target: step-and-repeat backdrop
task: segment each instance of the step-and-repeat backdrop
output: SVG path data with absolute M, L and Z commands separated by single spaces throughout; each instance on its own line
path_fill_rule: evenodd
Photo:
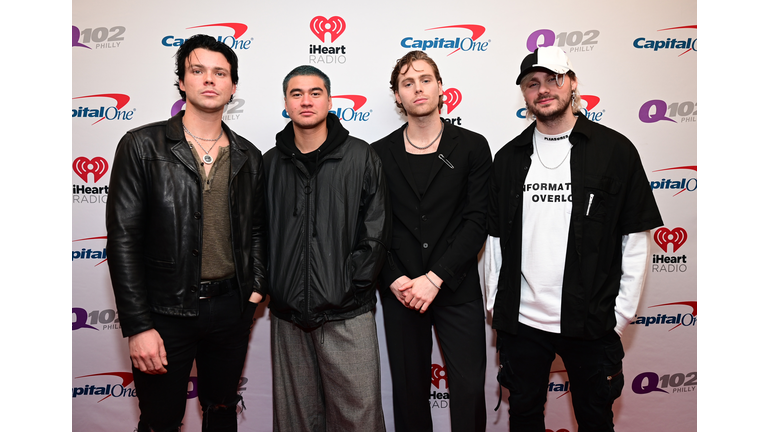
M 395 61 L 409 50 L 423 49 L 439 64 L 447 100 L 441 114 L 445 120 L 485 135 L 494 153 L 529 125 L 519 89 L 514 83 L 522 58 L 539 46 L 555 45 L 566 51 L 576 71 L 587 117 L 629 136 L 638 149 L 666 225 L 654 230 L 648 280 L 637 313 L 624 335 L 626 385 L 614 408 L 617 430 L 696 431 L 697 371 L 697 6 L 695 0 L 661 1 L 524 2 L 495 0 L 389 3 L 302 1 L 280 2 L 207 1 L 163 2 L 140 0 L 106 4 L 93 0 L 76 0 L 72 6 L 72 425 L 74 432 L 132 430 L 139 416 L 126 339 L 122 339 L 106 262 L 105 202 L 109 191 L 109 175 L 116 144 L 127 129 L 170 117 L 184 106 L 174 85 L 174 53 L 185 38 L 206 32 L 233 47 L 240 61 L 240 82 L 233 102 L 226 107 L 223 121 L 266 153 L 274 144 L 274 135 L 287 124 L 281 84 L 285 75 L 296 66 L 310 63 L 331 76 L 334 111 L 353 135 L 372 143 L 403 124 L 387 82 Z M 272 422 L 268 310 L 263 304 L 258 310 L 240 388 L 247 408 L 240 417 L 241 430 L 270 431 Z M 575 432 L 567 372 L 558 358 L 552 366 L 545 423 L 552 432 Z M 496 378 L 498 360 L 489 316 L 486 332 L 488 363 L 486 386 L 489 431 L 508 431 L 507 396 L 503 391 L 501 407 L 494 412 L 500 390 Z M 433 350 L 433 393 L 423 403 L 431 405 L 436 431 L 448 431 L 451 399 L 441 354 Z M 393 431 L 390 376 L 381 313 L 377 312 L 381 353 L 383 395 L 387 427 Z M 184 431 L 198 430 L 201 421 L 196 394 L 196 371 L 190 378 Z

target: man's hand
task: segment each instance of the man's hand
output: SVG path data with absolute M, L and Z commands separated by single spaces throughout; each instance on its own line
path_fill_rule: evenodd
M 405 307 L 409 307 L 405 300 L 406 295 L 411 294 L 407 289 L 401 290 L 404 284 L 411 282 L 411 279 L 404 275 L 394 281 L 390 286 L 391 291 L 395 296 Z
M 263 297 L 261 294 L 257 292 L 253 292 L 250 297 L 249 300 L 250 302 L 255 303 L 259 303 L 262 301 Z
M 405 294 L 405 302 L 408 307 L 419 311 L 424 314 L 440 290 L 438 287 L 442 285 L 443 280 L 430 271 L 428 280 L 426 275 L 421 276 L 401 286 L 399 290 Z
M 167 372 L 164 366 L 168 365 L 166 354 L 163 341 L 158 332 L 154 328 L 129 337 L 129 346 L 130 356 L 134 367 L 148 374 L 163 374 Z

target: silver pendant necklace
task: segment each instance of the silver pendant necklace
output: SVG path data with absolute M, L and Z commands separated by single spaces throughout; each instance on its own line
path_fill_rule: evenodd
M 209 139 L 197 137 L 190 132 L 186 127 L 182 121 L 183 130 L 192 137 L 198 145 L 205 153 L 202 159 L 204 163 L 209 164 L 209 165 L 213 163 L 213 158 L 209 154 L 210 150 L 211 151 L 223 134 L 223 127 L 221 130 L 219 136 L 215 139 Z M 198 139 L 205 141 L 212 141 L 213 143 L 211 147 L 207 150 L 199 143 Z
M 569 147 L 568 151 L 565 156 L 565 157 L 557 166 L 553 167 L 549 167 L 544 164 L 540 156 L 540 152 L 538 151 L 537 144 L 536 133 L 534 133 L 533 136 L 533 143 L 536 150 L 537 157 L 539 161 L 543 167 L 549 170 L 555 170 L 561 166 L 568 158 L 571 151 L 572 147 Z
M 411 146 L 417 149 L 422 150 L 426 149 L 432 146 L 441 136 L 443 132 L 444 127 L 445 123 L 441 121 L 441 130 L 437 136 L 429 145 L 422 147 L 417 146 L 412 143 L 408 136 L 408 127 L 406 127 L 405 133 L 406 139 Z

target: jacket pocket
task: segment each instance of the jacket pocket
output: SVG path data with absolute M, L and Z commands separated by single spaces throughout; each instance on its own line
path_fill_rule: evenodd
M 176 265 L 173 259 L 159 259 L 151 257 L 144 255 L 145 262 L 148 267 L 154 267 L 160 269 L 172 269 L 176 267 Z
M 621 182 L 607 177 L 590 176 L 586 176 L 584 188 L 584 217 L 586 221 L 602 222 L 609 221 L 617 206 L 618 194 L 621 188 Z

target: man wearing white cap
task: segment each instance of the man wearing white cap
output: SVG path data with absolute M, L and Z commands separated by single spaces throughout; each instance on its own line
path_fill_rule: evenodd
M 516 82 L 521 88 L 529 117 L 536 120 L 495 155 L 490 182 L 489 235 L 486 245 L 486 270 L 487 308 L 492 311 L 500 359 L 499 382 L 509 390 L 510 431 L 545 431 L 544 412 L 551 364 L 558 353 L 567 370 L 574 411 L 580 432 L 613 431 L 612 402 L 620 395 L 624 382 L 622 371 L 623 348 L 620 337 L 636 311 L 645 278 L 650 249 L 650 229 L 664 225 L 636 148 L 625 136 L 582 116 L 577 77 L 566 55 L 558 47 L 541 47 L 524 58 Z

